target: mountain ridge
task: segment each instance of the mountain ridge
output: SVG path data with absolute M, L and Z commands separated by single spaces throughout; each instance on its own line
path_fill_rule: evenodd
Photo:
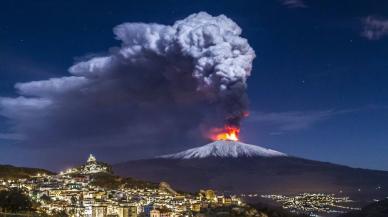
M 241 157 L 274 157 L 287 156 L 287 154 L 270 149 L 265 148 L 236 141 L 226 140 L 219 140 L 202 146 L 186 150 L 178 153 L 159 156 L 159 158 L 184 159 L 204 158 L 211 157 L 219 157 L 223 158 L 228 157 L 236 158 Z

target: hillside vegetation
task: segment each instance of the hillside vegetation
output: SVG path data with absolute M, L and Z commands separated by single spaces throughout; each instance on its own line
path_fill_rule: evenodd
M 55 174 L 52 172 L 47 170 L 35 168 L 17 167 L 9 165 L 0 165 L 0 178 L 5 179 L 23 178 L 27 178 L 38 174 L 39 173 L 44 174 L 42 173 L 49 174 Z
M 100 187 L 107 189 L 117 189 L 122 186 L 124 186 L 128 188 L 158 188 L 158 184 L 140 180 L 135 179 L 128 177 L 129 178 L 124 178 L 110 174 L 106 173 L 100 173 L 92 176 L 93 180 L 91 184 Z

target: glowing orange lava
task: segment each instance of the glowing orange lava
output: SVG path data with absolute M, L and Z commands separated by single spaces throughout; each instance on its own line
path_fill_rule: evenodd
M 239 140 L 238 136 L 239 138 L 240 129 L 236 127 L 232 126 L 225 126 L 225 128 L 221 129 L 216 129 L 211 137 L 212 140 L 228 140 L 237 141 Z

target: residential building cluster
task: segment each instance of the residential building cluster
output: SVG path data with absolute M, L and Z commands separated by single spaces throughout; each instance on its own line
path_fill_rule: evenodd
M 162 183 L 157 187 L 153 188 L 149 187 L 136 188 L 123 186 L 116 189 L 109 189 L 97 186 L 93 184 L 94 175 L 100 173 L 111 173 L 110 166 L 96 161 L 95 157 L 91 155 L 85 165 L 67 170 L 56 175 L 40 174 L 27 179 L 0 180 L 0 189 L 18 188 L 24 190 L 32 200 L 39 203 L 38 212 L 49 214 L 61 211 L 65 211 L 69 216 L 80 217 L 135 217 L 139 216 L 154 217 L 158 217 L 193 216 L 205 208 L 231 205 L 240 206 L 244 205 L 238 197 L 218 195 L 212 190 L 201 190 L 197 195 L 193 195 L 184 193 L 179 194 L 172 189 L 167 183 Z

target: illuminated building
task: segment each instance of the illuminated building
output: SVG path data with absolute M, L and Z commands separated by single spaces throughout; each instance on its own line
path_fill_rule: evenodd
M 85 174 L 104 173 L 111 173 L 111 169 L 110 166 L 105 163 L 99 162 L 96 159 L 91 153 L 85 165 L 81 166 L 81 174 Z
M 200 212 L 201 208 L 201 204 L 199 203 L 194 203 L 196 204 L 192 204 L 191 209 L 193 212 Z
M 106 217 L 107 213 L 107 206 L 102 206 L 94 205 L 92 208 L 92 217 Z
M 206 190 L 205 193 L 205 197 L 207 200 L 216 201 L 216 195 L 214 191 L 209 189 L 210 190 Z
M 159 210 L 155 209 L 154 209 L 150 211 L 150 217 L 161 217 L 160 212 Z
M 137 217 L 137 207 L 135 206 L 122 206 L 118 207 L 117 212 L 118 210 L 118 217 Z

